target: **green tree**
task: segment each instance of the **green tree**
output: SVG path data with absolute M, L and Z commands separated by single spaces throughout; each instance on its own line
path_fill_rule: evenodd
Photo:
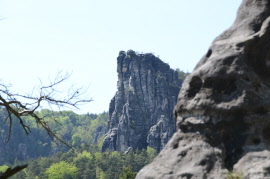
M 148 163 L 152 162 L 153 160 L 157 155 L 157 151 L 154 149 L 148 146 L 147 149 Z
M 30 163 L 27 168 L 26 171 L 26 172 L 29 176 L 29 179 L 32 179 L 31 176 L 35 176 L 35 175 L 39 177 L 40 178 L 46 178 L 47 176 L 45 172 L 47 169 L 48 168 L 54 163 L 56 163 L 60 162 L 59 159 L 60 158 L 59 154 L 54 155 L 56 156 L 49 157 L 45 157 L 39 158 L 37 161 L 39 170 L 38 168 L 36 172 L 35 173 L 37 174 L 33 174 L 31 169 L 34 167 L 35 167 L 35 162 L 30 162 Z
M 96 178 L 99 179 L 106 179 L 106 175 L 105 174 L 103 170 L 102 172 L 102 169 L 98 167 L 96 169 Z
M 74 163 L 78 169 L 78 178 L 88 179 L 89 178 L 95 178 L 95 172 L 94 159 L 90 152 L 84 151 L 83 152 L 78 154 L 76 158 L 74 159 Z
M 23 170 L 17 173 L 13 176 L 10 178 L 15 179 L 38 179 L 38 177 L 37 176 L 31 177 L 27 176 L 26 172 L 24 171 L 26 170 Z
M 81 176 L 79 176 L 79 178 L 86 179 L 96 178 L 96 171 L 94 165 L 91 165 L 93 164 L 88 162 L 86 165 L 86 169 L 83 171 Z
M 131 166 L 133 168 L 137 167 L 136 166 L 135 160 L 135 156 L 132 148 L 127 155 L 125 157 L 125 163 L 124 161 L 126 167 L 127 166 Z
M 56 107 L 59 109 L 63 109 L 63 107 L 71 107 L 78 108 L 78 105 L 92 101 L 91 99 L 80 99 L 83 92 L 81 94 L 82 88 L 73 89 L 71 88 L 66 91 L 59 92 L 57 89 L 62 87 L 60 86 L 71 76 L 68 74 L 62 75 L 60 72 L 53 81 L 46 85 L 41 84 L 39 88 L 35 88 L 32 92 L 33 95 L 28 95 L 16 93 L 13 93 L 9 85 L 1 84 L 0 87 L 0 107 L 6 110 L 7 112 L 5 117 L 7 122 L 6 124 L 9 125 L 9 129 L 7 138 L 9 141 L 13 123 L 14 124 L 16 119 L 24 131 L 27 135 L 31 133 L 31 129 L 29 125 L 25 123 L 24 116 L 30 116 L 36 124 L 43 128 L 48 134 L 48 135 L 70 147 L 59 135 L 52 130 L 49 121 L 55 122 L 55 117 L 53 114 L 49 117 L 50 116 L 42 116 L 35 112 L 42 108 L 42 105 L 45 101 L 51 107 Z M 62 99 L 58 99 L 59 97 L 65 95 Z
M 76 147 L 81 144 L 82 138 L 80 134 L 76 133 L 72 136 L 72 146 L 75 147 Z
M 2 165 L 4 166 L 0 166 L 0 173 L 4 173 L 9 167 L 6 165 Z
M 119 179 L 135 179 L 136 175 L 136 172 L 132 172 L 132 170 L 131 166 L 127 166 L 129 167 L 124 167 L 122 170 L 122 172 L 119 177 Z
M 117 179 L 119 175 L 119 169 L 121 169 L 123 164 L 122 158 L 120 153 L 116 151 L 112 152 L 111 152 L 108 159 L 107 160 L 106 165 L 107 163 L 107 167 L 105 168 L 108 168 L 106 172 L 105 172 L 107 177 L 111 179 Z
M 178 68 L 176 70 L 178 74 L 178 78 L 182 80 L 184 80 L 190 73 L 189 72 L 185 72 L 181 70 Z
M 47 172 L 45 172 L 48 177 L 48 179 L 62 179 L 64 177 L 74 179 L 76 179 L 78 174 L 78 168 L 74 165 L 68 163 L 64 161 L 61 161 L 61 162 L 53 164 L 45 171 Z
M 84 157 L 89 159 L 93 159 L 93 157 L 90 152 L 84 151 L 81 153 L 79 153 L 75 159 L 75 161 L 81 158 L 85 158 Z
M 78 156 L 77 155 L 73 150 L 69 150 L 68 152 L 63 153 L 60 157 L 60 161 L 65 161 L 69 163 L 72 163 L 74 161 L 74 157 Z
M 147 156 L 145 149 L 144 150 L 145 152 L 143 153 L 144 152 L 138 153 L 136 153 L 134 159 L 136 164 L 135 165 L 133 169 L 136 171 L 138 171 L 146 165 L 148 158 L 147 160 Z M 144 155 L 142 154 L 146 154 L 146 156 Z
M 34 160 L 28 165 L 27 170 L 28 178 L 33 178 L 33 179 L 38 177 L 38 176 L 40 172 L 40 163 L 36 160 Z
M 38 114 L 37 111 L 43 108 L 44 102 L 48 104 L 51 108 L 55 108 L 60 110 L 66 107 L 71 107 L 78 108 L 78 105 L 92 101 L 91 99 L 80 99 L 85 91 L 81 88 L 71 88 L 66 91 L 59 91 L 59 88 L 66 89 L 60 86 L 71 76 L 68 74 L 64 74 L 58 73 L 55 79 L 50 82 L 46 86 L 41 82 L 39 87 L 34 88 L 31 94 L 21 94 L 17 92 L 14 93 L 12 89 L 10 89 L 11 85 L 6 85 L 1 82 L 0 89 L 0 108 L 5 110 L 5 123 L 8 127 L 8 130 L 4 133 L 8 134 L 6 136 L 8 142 L 10 139 L 12 130 L 12 126 L 17 122 L 28 136 L 32 132 L 32 128 L 34 123 L 44 129 L 49 136 L 53 139 L 59 141 L 69 147 L 72 148 L 59 134 L 53 131 L 50 124 L 56 121 L 53 115 L 49 117 L 48 115 L 43 116 Z M 32 122 L 27 124 L 23 117 L 28 116 L 32 117 Z M 0 179 L 3 175 L 5 174 L 0 174 Z M 75 122 L 72 117 L 71 121 Z M 11 174 L 14 175 L 15 173 Z
M 99 138 L 97 144 L 97 146 L 100 152 L 102 149 L 102 147 L 104 139 L 106 136 L 105 134 Z

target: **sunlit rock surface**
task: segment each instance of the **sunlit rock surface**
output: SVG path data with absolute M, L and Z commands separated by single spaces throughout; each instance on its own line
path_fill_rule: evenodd
M 126 151 L 130 146 L 135 150 L 145 148 L 149 146 L 159 151 L 163 148 L 176 130 L 176 123 L 174 119 L 173 112 L 174 107 L 177 101 L 177 96 L 181 87 L 182 81 L 178 79 L 178 73 L 169 67 L 169 65 L 163 62 L 157 57 L 150 53 L 142 54 L 130 50 L 126 52 L 120 51 L 117 61 L 117 70 L 118 76 L 117 91 L 110 104 L 109 113 L 110 118 L 107 135 L 103 143 L 102 151 L 107 151 Z
M 200 61 L 195 68 L 191 75 L 186 78 L 181 89 L 175 109 L 175 117 L 177 121 L 178 130 L 173 136 L 166 146 L 152 163 L 145 167 L 138 173 L 136 178 L 141 179 L 149 179 L 153 178 L 172 179 L 187 178 L 191 179 L 204 178 L 226 178 L 229 171 L 233 171 L 235 175 L 241 176 L 244 178 L 270 178 L 270 99 L 270 5 L 269 0 L 244 0 L 239 8 L 235 22 L 231 27 L 214 40 L 207 53 Z

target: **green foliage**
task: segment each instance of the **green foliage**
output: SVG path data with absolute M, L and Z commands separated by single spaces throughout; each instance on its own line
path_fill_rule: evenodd
M 135 91 L 134 87 L 130 86 L 129 89 L 130 92 L 134 94 L 135 92 Z
M 126 156 L 123 152 L 96 152 L 94 153 L 90 151 L 74 152 L 71 150 L 68 152 L 60 152 L 53 156 L 47 157 L 43 157 L 29 162 L 29 166 L 19 175 L 12 177 L 15 179 L 42 179 L 71 178 L 90 179 L 88 178 L 109 179 L 130 179 L 135 178 L 137 172 L 143 167 L 153 160 L 154 155 L 157 154 L 155 150 L 150 147 L 141 151 L 137 150 L 134 153 L 132 149 Z
M 96 178 L 99 179 L 106 179 L 106 175 L 105 174 L 103 170 L 102 172 L 102 169 L 98 167 L 96 169 Z
M 15 175 L 16 177 L 14 178 L 22 179 L 26 178 L 27 179 L 40 179 L 37 177 L 31 177 L 27 176 L 26 172 L 24 171 L 26 170 L 23 170 L 19 172 Z M 10 177 L 13 179 L 14 177 L 15 176 Z
M 178 78 L 182 80 L 184 80 L 190 73 L 189 72 L 185 72 L 181 70 L 178 68 L 176 70 L 178 74 Z
M 80 134 L 76 133 L 73 135 L 72 136 L 72 140 L 71 138 L 72 142 L 72 146 L 76 147 L 81 144 L 82 138 L 82 136 Z
M 93 158 L 90 152 L 84 151 L 82 153 L 78 153 L 77 157 L 74 159 L 77 160 L 81 158 L 86 158 L 92 160 L 90 159 L 94 159 Z
M 136 129 L 136 125 L 134 120 L 131 120 L 130 123 L 130 128 L 134 130 Z
M 28 178 L 34 178 L 32 179 L 37 178 L 38 178 L 37 176 L 41 171 L 43 172 L 46 170 L 41 170 L 41 166 L 40 168 L 41 162 L 36 161 L 38 160 L 34 160 L 28 165 L 27 169 L 30 171 L 32 171 L 28 173 Z M 23 172 L 20 172 L 16 175 L 17 179 L 18 177 L 19 179 L 18 174 L 20 174 Z M 21 178 L 23 178 L 22 176 Z
M 103 142 L 105 137 L 107 136 L 105 134 L 99 138 L 97 143 L 98 151 L 101 151 L 102 149 Z
M 154 149 L 148 146 L 147 149 L 146 153 L 147 151 L 148 161 L 149 159 L 148 163 L 152 162 L 153 160 L 157 155 L 157 151 Z
M 0 173 L 4 173 L 9 167 L 6 165 L 2 165 L 4 166 L 0 166 Z
M 106 176 L 109 178 L 118 178 L 119 173 L 119 169 L 122 168 L 123 164 L 123 162 L 122 158 L 121 153 L 120 153 L 116 151 L 115 151 L 111 153 L 110 153 L 107 161 L 106 164 L 108 168 L 106 172 Z
M 126 155 L 122 152 L 100 152 L 105 135 L 99 137 L 95 144 L 92 143 L 97 129 L 100 126 L 106 126 L 108 121 L 108 113 L 79 115 L 71 111 L 64 111 L 61 113 L 56 111 L 54 115 L 56 121 L 61 123 L 51 123 L 53 131 L 62 135 L 65 140 L 77 150 L 75 151 L 71 150 L 63 145 L 52 142 L 45 132 L 38 127 L 28 116 L 24 118 L 26 124 L 32 127 L 32 133 L 27 137 L 19 125 L 15 124 L 12 127 L 13 134 L 12 132 L 11 140 L 7 145 L 7 152 L 2 156 L 7 157 L 2 161 L 0 161 L 0 165 L 9 164 L 14 165 L 18 165 L 25 161 L 24 156 L 15 155 L 19 143 L 24 143 L 27 147 L 27 154 L 32 160 L 27 159 L 28 167 L 24 170 L 12 177 L 12 179 L 35 179 L 78 178 L 87 179 L 91 178 L 107 179 L 130 178 L 134 178 L 136 174 L 140 169 L 153 160 L 157 153 L 154 149 L 149 147 L 140 151 L 138 148 L 135 152 L 132 150 Z M 3 140 L 7 137 L 8 125 L 0 125 L 0 144 L 6 142 Z M 51 111 L 47 110 L 38 111 L 38 115 L 51 115 Z M 0 109 L 0 117 L 0 122 L 4 123 L 4 119 L 1 115 L 4 111 Z M 0 171 L 3 171 L 8 167 L 6 166 L 0 167 Z
M 56 143 L 51 140 L 46 131 L 45 131 L 37 125 L 32 117 L 24 117 L 25 124 L 30 127 L 32 132 L 27 136 L 24 131 L 21 127 L 19 123 L 14 123 L 12 126 L 11 140 L 6 144 L 6 141 L 8 136 L 9 126 L 8 122 L 4 125 L 0 125 L 0 145 L 5 147 L 1 153 L 1 157 L 5 157 L 0 161 L 0 165 L 9 164 L 13 165 L 15 161 L 24 161 L 27 159 L 32 159 L 40 157 L 48 156 L 54 154 L 58 151 L 67 151 L 70 149 L 68 147 L 60 143 Z M 96 130 L 99 126 L 103 126 L 103 131 L 105 132 L 108 119 L 108 113 L 106 112 L 99 114 L 86 114 L 80 115 L 75 113 L 71 111 L 64 111 L 60 112 L 54 112 L 54 117 L 53 119 L 58 122 L 53 122 L 53 120 L 48 120 L 50 124 L 52 131 L 62 136 L 64 140 L 78 150 L 82 151 L 91 147 L 97 151 L 100 151 L 102 143 L 103 137 L 98 139 L 99 146 L 91 145 L 93 141 Z M 27 149 L 27 155 L 16 155 L 16 151 L 20 143 L 24 144 Z M 49 109 L 45 109 L 35 113 L 40 116 L 47 116 L 45 120 L 52 117 L 52 113 Z M 0 109 L 0 123 L 5 124 L 5 119 L 4 117 L 6 112 L 4 109 Z
M 78 168 L 74 165 L 68 163 L 64 161 L 61 161 L 61 162 L 53 164 L 45 171 L 47 172 L 45 172 L 48 177 L 48 179 L 57 179 L 68 178 L 73 179 L 77 178 L 77 176 Z
M 226 179 L 242 179 L 243 178 L 243 174 L 241 173 L 229 172 L 226 177 Z
M 91 153 L 87 151 L 83 151 L 82 153 L 78 153 L 77 156 L 75 156 L 71 162 L 73 161 L 73 162 L 76 166 L 78 169 L 78 178 L 95 178 L 95 165 L 94 157 Z
M 132 172 L 132 170 L 130 166 L 126 167 L 124 167 L 121 174 L 120 173 L 119 179 L 135 179 L 136 175 L 136 172 Z

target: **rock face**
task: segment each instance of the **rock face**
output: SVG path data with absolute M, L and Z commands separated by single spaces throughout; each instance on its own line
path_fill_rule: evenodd
M 97 144 L 99 138 L 105 134 L 106 132 L 106 130 L 107 126 L 105 125 L 100 125 L 102 126 L 98 126 L 96 129 L 95 133 L 94 134 L 94 138 L 92 142 L 92 144 Z
M 200 61 L 195 68 L 191 75 L 186 78 L 181 89 L 175 109 L 175 116 L 177 120 L 178 131 L 173 136 L 164 149 L 152 163 L 142 169 L 138 174 L 136 178 L 140 179 L 163 178 L 187 178 L 191 179 L 196 178 L 226 178 L 229 171 L 233 170 L 237 174 L 241 175 L 245 178 L 270 178 L 270 77 L 270 0 L 244 0 L 239 8 L 236 20 L 230 28 L 215 39 L 205 56 Z
M 149 146 L 159 151 L 163 148 L 176 130 L 176 126 L 173 114 L 173 109 L 177 101 L 177 96 L 179 92 L 182 81 L 178 79 L 178 73 L 170 68 L 169 65 L 163 62 L 152 54 L 150 53 L 142 54 L 138 54 L 131 50 L 127 51 L 129 52 L 120 51 L 117 61 L 118 82 L 117 87 L 117 91 L 110 104 L 109 113 L 109 121 L 108 132 L 103 144 L 102 151 L 108 151 L 126 151 L 130 146 L 134 149 L 141 149 Z
M 31 133 L 27 136 L 26 137 L 25 132 L 22 128 L 19 123 L 14 122 L 13 126 L 12 127 L 12 132 L 10 138 L 11 139 L 7 142 L 8 137 L 9 127 L 8 123 L 4 125 L 5 118 L 3 114 L 3 111 L 0 111 L 0 123 L 2 124 L 0 127 L 0 166 L 8 163 L 12 164 L 16 161 L 24 162 L 30 159 L 35 159 L 39 157 L 48 156 L 51 154 L 51 148 L 52 150 L 51 143 L 50 145 L 51 139 L 47 137 L 46 136 L 46 132 L 44 131 L 33 128 Z
M 27 147 L 26 144 L 20 143 L 19 143 L 17 151 L 16 158 L 18 158 L 20 161 L 24 161 L 28 158 L 27 153 L 28 155 L 27 151 Z

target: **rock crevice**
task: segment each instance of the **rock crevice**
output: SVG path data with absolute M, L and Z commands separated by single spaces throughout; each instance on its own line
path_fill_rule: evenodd
M 182 82 L 178 77 L 178 73 L 170 68 L 169 65 L 163 62 L 152 54 L 148 53 L 142 54 L 135 53 L 132 49 L 126 52 L 120 51 L 117 60 L 118 83 L 117 87 L 117 91 L 110 104 L 109 115 L 110 119 L 109 123 L 108 132 L 103 144 L 102 150 L 105 151 L 110 150 L 125 151 L 131 147 L 134 149 L 142 149 L 148 146 L 154 148 L 158 151 L 162 149 L 176 130 L 176 123 L 172 114 Z
M 144 168 L 138 173 L 137 178 L 165 178 L 226 178 L 228 172 L 232 170 L 237 173 L 241 173 L 244 178 L 270 178 L 270 163 L 268 162 L 270 155 L 270 62 L 270 28 L 269 24 L 270 20 L 270 2 L 267 0 L 244 0 L 239 8 L 235 22 L 231 27 L 214 40 L 207 53 L 199 62 L 192 73 L 185 79 L 178 97 L 178 101 L 174 112 L 177 123 L 178 130 L 163 150 L 153 162 Z M 254 161 L 257 167 L 252 167 L 253 165 L 248 161 Z

